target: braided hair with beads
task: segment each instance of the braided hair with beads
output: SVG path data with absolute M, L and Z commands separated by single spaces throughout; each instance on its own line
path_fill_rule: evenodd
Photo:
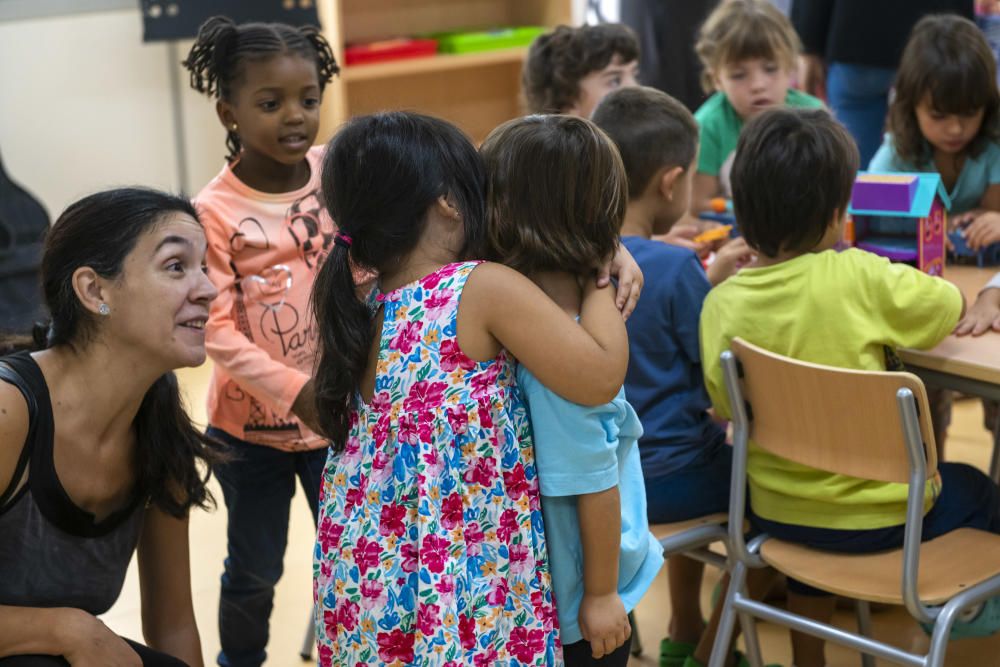
M 195 41 L 182 65 L 190 72 L 190 84 L 193 89 L 214 98 L 231 101 L 235 83 L 239 82 L 246 62 L 283 54 L 296 54 L 316 62 L 319 85 L 321 92 L 340 70 L 330 45 L 315 26 L 296 27 L 280 23 L 255 23 L 237 24 L 227 17 L 217 16 L 206 20 L 200 28 Z M 242 147 L 238 133 L 232 128 L 227 128 L 227 160 L 231 162 L 236 159 Z

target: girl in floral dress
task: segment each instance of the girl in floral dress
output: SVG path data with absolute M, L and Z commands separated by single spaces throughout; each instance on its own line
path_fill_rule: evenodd
M 499 264 L 457 261 L 483 251 L 485 178 L 481 160 L 466 136 L 445 121 L 415 114 L 392 112 L 354 119 L 331 141 L 323 168 L 323 195 L 340 230 L 334 249 L 317 278 L 313 299 L 322 352 L 316 373 L 317 404 L 324 431 L 335 444 L 324 473 L 314 571 L 321 665 L 375 664 L 444 666 L 561 665 L 529 423 L 515 380 L 512 354 L 555 392 L 575 402 L 596 405 L 613 399 L 624 378 L 628 349 L 610 323 L 622 321 L 610 288 L 585 285 L 579 325 L 524 276 Z M 379 288 L 365 301 L 356 296 L 351 268 L 370 269 L 379 273 Z

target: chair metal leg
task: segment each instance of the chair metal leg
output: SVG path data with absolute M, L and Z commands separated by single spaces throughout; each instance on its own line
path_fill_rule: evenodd
M 634 611 L 628 613 L 628 619 L 631 629 L 631 641 L 630 652 L 632 656 L 638 656 L 642 654 L 643 649 L 635 617 Z
M 733 606 L 733 600 L 737 594 L 746 595 L 745 587 L 747 568 L 745 564 L 737 561 L 731 575 L 730 585 L 725 599 L 724 606 L 709 663 L 709 667 L 724 667 L 729 654 L 737 614 Z
M 300 651 L 300 656 L 304 662 L 312 660 L 313 649 L 316 643 L 316 608 L 314 604 L 310 611 L 309 619 L 306 631 Z
M 746 646 L 746 651 L 747 659 L 751 667 L 764 667 L 761 651 L 759 637 L 757 630 L 755 618 L 751 614 L 743 613 L 738 614 L 738 615 Z
M 859 634 L 865 637 L 872 638 L 872 630 L 871 611 L 869 602 L 862 600 L 856 600 L 856 611 Z M 875 667 L 875 658 L 868 654 L 862 652 L 861 657 L 862 667 Z

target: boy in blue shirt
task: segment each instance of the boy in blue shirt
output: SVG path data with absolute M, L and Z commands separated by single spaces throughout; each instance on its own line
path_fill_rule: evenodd
M 651 236 L 665 234 L 689 207 L 692 179 L 697 164 L 698 128 L 690 112 L 679 101 L 655 89 L 640 87 L 614 91 L 594 110 L 593 121 L 617 143 L 628 178 L 629 200 L 621 239 L 642 269 L 645 279 L 643 295 L 627 324 L 630 354 L 625 390 L 642 423 L 644 432 L 639 441 L 650 523 L 677 522 L 728 510 L 731 455 L 724 428 L 708 413 L 711 404 L 704 387 L 699 346 L 699 319 L 703 302 L 711 284 L 694 251 L 652 240 Z M 672 556 L 668 563 L 672 614 L 668 638 L 661 643 L 660 666 L 674 667 L 708 661 L 715 629 L 706 633 L 699 600 L 704 564 L 684 556 Z M 723 246 L 710 270 L 715 284 L 734 272 L 738 264 L 749 259 L 746 243 L 739 239 Z

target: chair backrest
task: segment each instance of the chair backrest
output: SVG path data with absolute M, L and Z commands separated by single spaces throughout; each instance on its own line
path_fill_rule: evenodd
M 910 478 L 910 465 L 897 395 L 900 389 L 909 389 L 915 398 L 929 477 L 935 475 L 937 462 L 926 392 L 921 379 L 909 373 L 842 369 L 799 361 L 772 353 L 737 338 L 731 342 L 731 349 L 740 367 L 740 387 L 748 409 L 750 439 L 759 447 L 775 455 L 813 468 L 870 480 L 907 483 Z

